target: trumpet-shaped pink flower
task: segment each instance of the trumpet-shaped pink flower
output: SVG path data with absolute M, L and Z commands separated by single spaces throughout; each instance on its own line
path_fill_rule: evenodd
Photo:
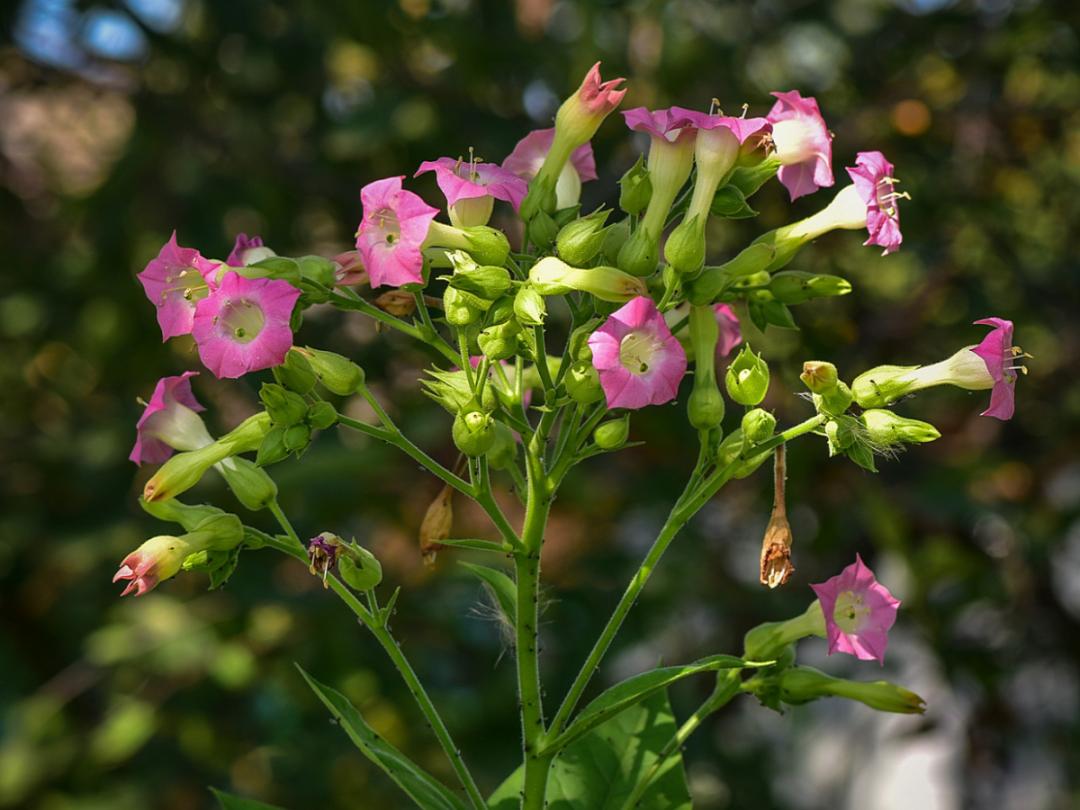
M 719 328 L 719 336 L 716 351 L 717 360 L 727 357 L 735 347 L 739 345 L 742 341 L 740 322 L 732 307 L 728 304 L 720 303 L 714 306 L 714 311 Z
M 640 296 L 630 301 L 610 316 L 588 339 L 593 365 L 597 369 L 609 408 L 638 409 L 650 404 L 659 405 L 674 399 L 687 367 L 686 352 L 671 332 L 651 298 Z
M 201 360 L 218 378 L 236 378 L 246 373 L 279 365 L 293 344 L 293 335 L 290 325 L 291 314 L 300 294 L 300 290 L 281 279 L 248 279 L 235 272 L 228 272 L 213 295 L 198 303 L 192 333 L 197 343 Z
M 250 249 L 264 247 L 263 239 L 259 236 L 248 237 L 245 233 L 238 233 L 235 239 L 234 246 L 226 260 L 227 266 L 243 267 L 248 263 L 244 258 L 245 253 Z
M 779 179 L 787 189 L 792 200 L 833 184 L 831 136 L 827 129 L 816 101 L 813 97 L 805 98 L 797 91 L 771 93 L 777 100 L 766 119 L 773 124 L 772 135 L 777 156 L 782 164 L 778 172 Z
M 178 246 L 175 230 L 168 242 L 137 276 L 143 287 L 147 296 L 157 309 L 157 318 L 164 340 L 191 332 L 196 304 L 210 293 L 214 286 L 213 272 L 221 265 L 202 257 L 198 250 Z
M 553 142 L 556 130 L 552 127 L 533 131 L 517 142 L 513 150 L 503 161 L 502 168 L 511 172 L 526 181 L 530 180 L 538 173 Z M 585 143 L 571 152 L 570 163 L 582 183 L 598 179 L 594 154 L 590 143 Z
M 667 111 L 672 115 L 685 117 L 698 131 L 711 131 L 719 129 L 726 129 L 734 135 L 740 145 L 755 136 L 760 137 L 772 131 L 772 125 L 768 119 L 763 117 L 745 118 L 711 114 L 676 106 Z
M 1011 321 L 995 317 L 974 321 L 975 324 L 986 325 L 994 327 L 978 346 L 970 349 L 983 360 L 989 373 L 993 379 L 993 385 L 989 407 L 981 415 L 994 417 L 1003 420 L 1011 420 L 1015 409 L 1015 383 L 1017 379 L 1017 372 L 1025 369 L 1017 362 L 1023 355 L 1022 349 L 1012 346 L 1014 326 Z
M 213 441 L 197 413 L 205 410 L 192 393 L 190 378 L 199 375 L 194 371 L 188 371 L 180 375 L 161 378 L 156 385 L 152 396 L 137 424 L 137 438 L 128 459 L 139 465 L 146 463 L 161 463 L 168 459 L 176 449 L 187 450 L 197 449 Z
M 697 115 L 691 111 L 676 107 L 651 111 L 644 107 L 637 107 L 623 112 L 624 119 L 628 127 L 632 130 L 649 134 L 653 138 L 673 142 L 692 138 L 697 131 L 692 116 Z
M 403 175 L 375 181 L 363 187 L 361 194 L 363 217 L 357 233 L 356 245 L 360 252 L 372 287 L 387 285 L 398 286 L 409 283 L 422 283 L 423 258 L 421 248 L 437 209 L 428 205 L 417 195 L 402 188 Z
M 883 665 L 888 631 L 894 625 L 900 602 L 879 582 L 858 554 L 854 563 L 823 583 L 811 585 L 819 600 L 825 621 L 829 654 L 844 652 L 863 660 L 877 660 Z
M 882 246 L 885 254 L 896 252 L 902 241 L 902 235 L 900 230 L 898 200 L 908 195 L 894 191 L 894 185 L 898 182 L 894 176 L 894 166 L 878 151 L 857 153 L 856 166 L 846 168 L 860 197 L 867 206 L 866 220 L 869 237 L 864 244 Z
M 196 550 L 184 539 L 172 536 L 157 536 L 146 541 L 137 549 L 126 556 L 113 578 L 113 582 L 124 580 L 129 582 L 120 596 L 126 596 L 133 593 L 137 596 L 141 596 L 151 590 L 160 582 L 173 576 L 179 571 L 184 558 L 190 553 Z
M 527 184 L 514 173 L 496 164 L 490 163 L 473 163 L 459 159 L 444 157 L 437 160 L 422 162 L 414 177 L 429 171 L 435 171 L 437 184 L 451 206 L 463 199 L 473 199 L 488 196 L 511 203 L 516 212 L 527 191 Z

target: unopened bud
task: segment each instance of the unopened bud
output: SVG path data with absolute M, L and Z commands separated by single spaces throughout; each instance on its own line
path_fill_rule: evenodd
M 275 483 L 263 469 L 247 459 L 240 457 L 234 457 L 221 461 L 217 468 L 222 475 L 230 489 L 245 508 L 254 511 L 260 510 L 276 499 L 278 491 Z
M 284 363 L 273 368 L 272 372 L 275 379 L 282 386 L 299 395 L 303 395 L 309 393 L 315 385 L 316 377 L 308 361 L 301 353 L 291 350 L 286 355 Z
M 291 452 L 299 454 L 306 449 L 310 442 L 311 438 L 311 427 L 303 422 L 286 428 L 283 438 L 283 442 L 286 449 Z
M 546 304 L 542 295 L 535 287 L 527 284 L 519 288 L 514 298 L 513 307 L 515 316 L 522 326 L 542 326 L 546 317 Z
M 643 277 L 651 275 L 656 270 L 659 259 L 659 248 L 657 240 L 643 227 L 639 227 L 633 232 L 628 240 L 622 245 L 617 258 L 617 265 L 621 270 L 634 276 Z
M 619 252 L 630 236 L 630 226 L 629 219 L 624 219 L 607 227 L 602 245 L 601 253 L 604 263 L 613 266 L 617 264 Z
M 485 225 L 462 228 L 468 245 L 466 249 L 480 265 L 503 266 L 511 249 L 505 233 L 497 229 Z
M 541 250 L 546 251 L 554 244 L 559 228 L 556 222 L 550 214 L 541 211 L 526 223 L 526 239 Z
M 720 426 L 725 413 L 725 403 L 723 397 L 717 387 L 715 380 L 709 380 L 703 385 L 698 385 L 695 377 L 695 384 L 688 401 L 688 418 L 691 425 L 698 430 L 709 430 Z
M 916 693 L 886 681 L 867 682 L 856 682 L 833 677 L 810 667 L 796 666 L 784 670 L 777 675 L 781 700 L 792 705 L 803 704 L 821 697 L 836 696 L 858 701 L 879 711 L 910 714 L 922 714 L 925 710 L 925 701 Z
M 287 427 L 300 422 L 306 418 L 308 406 L 306 400 L 300 395 L 277 384 L 264 383 L 260 390 L 259 396 L 271 420 L 274 425 Z
M 672 232 L 664 246 L 664 255 L 667 262 L 681 275 L 690 275 L 699 271 L 704 263 L 706 252 L 706 242 L 703 219 L 697 215 L 688 219 L 684 219 Z
M 518 350 L 521 327 L 517 321 L 511 320 L 482 330 L 478 336 L 477 341 L 481 352 L 492 361 L 500 361 L 514 356 Z
M 632 276 L 613 267 L 601 266 L 590 268 L 575 268 L 555 257 L 546 257 L 535 264 L 529 271 L 530 286 L 543 295 L 563 295 L 572 290 L 587 292 L 602 300 L 617 303 L 625 303 L 638 296 L 647 295 L 647 287 L 642 279 Z
M 219 441 L 199 449 L 175 454 L 163 464 L 144 486 L 143 498 L 149 502 L 177 497 L 198 483 L 206 472 L 214 465 L 230 455 L 229 448 Z
M 633 216 L 643 212 L 648 205 L 652 194 L 652 187 L 648 172 L 643 155 L 639 155 L 638 159 L 634 165 L 624 173 L 619 182 L 620 188 L 619 206 L 627 214 Z
M 585 266 L 591 262 L 601 250 L 606 237 L 604 225 L 611 211 L 601 208 L 589 215 L 572 221 L 563 227 L 558 233 L 556 240 L 556 247 L 560 258 L 572 265 Z
M 603 390 L 600 383 L 599 374 L 591 362 L 587 361 L 577 361 L 570 366 L 564 378 L 564 383 L 568 396 L 580 405 L 587 405 L 599 401 L 603 396 Z
M 808 361 L 803 364 L 803 370 L 799 378 L 812 393 L 823 394 L 835 387 L 838 380 L 838 374 L 835 364 L 823 361 Z
M 785 271 L 772 276 L 769 289 L 777 300 L 785 304 L 797 304 L 816 298 L 844 295 L 851 292 L 852 286 L 846 279 L 836 276 L 796 271 Z
M 623 416 L 600 424 L 593 433 L 593 440 L 600 449 L 607 451 L 616 450 L 625 444 L 629 435 L 629 413 Z
M 471 457 L 481 456 L 490 450 L 495 440 L 495 433 L 491 415 L 475 410 L 456 415 L 452 427 L 452 437 L 455 444 L 462 453 Z
M 918 420 L 902 417 L 888 410 L 878 409 L 870 409 L 863 412 L 859 417 L 865 427 L 870 440 L 878 445 L 889 446 L 901 443 L 923 443 L 935 440 L 940 437 L 940 432 L 932 424 Z
M 346 396 L 356 393 L 365 382 L 365 374 L 362 368 L 350 360 L 338 354 L 310 347 L 306 347 L 301 350 L 307 358 L 320 383 L 330 392 L 342 396 Z
M 443 293 L 443 304 L 445 316 L 448 323 L 456 327 L 467 326 L 479 320 L 484 310 L 479 305 L 480 299 L 474 295 L 449 285 Z
M 820 394 L 813 394 L 813 400 L 819 411 L 831 416 L 838 416 L 846 412 L 854 400 L 851 389 L 842 381 L 838 381 L 833 387 Z
M 777 423 L 775 416 L 771 413 L 760 408 L 754 408 L 744 414 L 741 424 L 741 428 L 746 441 L 752 443 L 761 443 L 772 437 Z

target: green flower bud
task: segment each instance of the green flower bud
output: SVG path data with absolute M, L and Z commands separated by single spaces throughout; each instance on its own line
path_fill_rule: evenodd
M 540 212 L 526 223 L 526 239 L 541 250 L 546 251 L 553 245 L 559 230 L 558 224 L 550 214 L 544 212 Z
M 648 170 L 643 155 L 639 155 L 638 159 L 633 166 L 624 173 L 619 182 L 620 187 L 619 208 L 629 215 L 634 216 L 644 211 L 650 200 L 652 193 L 652 186 Z
M 721 467 L 725 467 L 735 462 L 739 457 L 745 444 L 740 427 L 723 439 L 715 450 L 717 464 Z
M 267 433 L 259 447 L 255 463 L 262 468 L 283 460 L 288 456 L 289 452 L 284 443 L 286 429 L 283 425 L 273 428 Z
M 852 403 L 853 397 L 851 390 L 846 383 L 838 380 L 835 386 L 821 394 L 813 394 L 813 400 L 815 405 L 820 412 L 833 416 L 838 416 L 846 412 Z
M 546 304 L 542 295 L 535 287 L 527 284 L 519 288 L 514 298 L 513 306 L 515 315 L 520 324 L 524 326 L 538 326 L 543 325 L 546 315 Z
M 517 455 L 517 440 L 512 430 L 501 422 L 495 421 L 494 426 L 495 439 L 492 446 L 487 453 L 488 462 L 493 469 L 502 470 L 509 469 L 515 463 Z
M 688 220 L 684 219 L 671 233 L 664 247 L 665 260 L 680 274 L 688 276 L 697 272 L 703 267 L 706 251 L 705 220 L 697 215 Z
M 763 400 L 769 387 L 770 377 L 768 365 L 760 356 L 753 353 L 749 345 L 745 345 L 733 362 L 729 365 L 725 377 L 725 384 L 729 395 L 734 401 L 747 406 L 756 406 Z
M 516 354 L 519 347 L 519 336 L 521 328 L 517 321 L 507 321 L 506 323 L 495 325 L 482 330 L 477 339 L 481 352 L 492 361 L 498 361 L 510 358 Z
M 473 391 L 466 374 L 463 370 L 447 371 L 436 369 L 427 369 L 428 378 L 420 380 L 424 393 L 439 403 L 450 413 L 454 415 L 467 411 L 478 409 Z M 492 385 L 484 385 L 482 400 L 479 408 L 487 412 L 493 411 L 496 406 L 496 395 Z
M 144 511 L 160 520 L 177 523 L 183 527 L 185 531 L 190 532 L 197 530 L 201 525 L 227 513 L 220 508 L 205 504 L 189 505 L 175 499 L 168 499 L 150 502 L 140 497 L 139 502 Z
M 451 286 L 446 288 L 443 295 L 443 302 L 445 317 L 448 323 L 457 327 L 467 326 L 479 320 L 484 310 L 476 305 L 481 299 L 474 295 L 457 288 Z
M 612 451 L 621 447 L 626 443 L 629 433 L 629 413 L 624 416 L 601 423 L 594 431 L 593 440 L 600 449 L 607 451 Z
M 744 414 L 741 424 L 741 428 L 746 441 L 755 444 L 766 441 L 773 436 L 777 422 L 773 414 L 760 408 L 754 408 Z
M 725 402 L 714 381 L 702 386 L 695 384 L 688 401 L 688 416 L 690 424 L 698 430 L 708 430 L 718 427 L 722 422 L 725 412 Z
M 776 300 L 786 304 L 798 304 L 815 298 L 845 295 L 852 291 L 851 283 L 842 277 L 797 271 L 786 271 L 773 275 L 769 287 Z
M 902 443 L 923 443 L 935 440 L 940 437 L 940 432 L 930 423 L 902 417 L 888 410 L 870 409 L 863 412 L 859 418 L 866 429 L 869 439 L 875 443 L 886 447 Z
M 634 276 L 643 277 L 648 276 L 655 272 L 659 259 L 659 249 L 657 240 L 644 227 L 639 227 L 631 235 L 619 251 L 616 264 L 621 270 Z
M 510 289 L 511 283 L 509 271 L 502 267 L 479 265 L 462 251 L 455 251 L 448 254 L 454 269 L 454 274 L 448 278 L 451 287 L 473 294 L 485 299 L 493 300 L 503 295 Z
M 601 386 L 598 373 L 590 361 L 583 362 L 579 361 L 571 365 L 564 378 L 564 383 L 568 396 L 579 404 L 586 405 L 600 401 L 603 396 L 603 390 Z
M 492 418 L 489 414 L 474 410 L 459 414 L 455 417 L 452 428 L 452 438 L 457 448 L 464 454 L 471 457 L 481 456 L 488 452 L 494 444 L 496 437 Z
M 487 311 L 484 321 L 487 326 L 502 324 L 514 317 L 514 307 L 513 309 L 515 295 L 508 294 L 497 299 Z
M 602 300 L 617 303 L 624 303 L 638 296 L 647 294 L 647 288 L 642 280 L 612 267 L 602 266 L 584 269 L 571 267 L 556 257 L 545 257 L 538 262 L 529 270 L 529 283 L 540 295 L 564 295 L 572 290 L 586 292 Z
M 276 384 L 264 383 L 261 387 L 259 395 L 274 425 L 289 426 L 303 421 L 307 414 L 308 405 L 303 397 Z
M 808 361 L 803 364 L 803 370 L 799 378 L 812 393 L 823 394 L 836 387 L 838 380 L 838 373 L 834 364 L 823 361 Z
M 781 700 L 792 705 L 799 705 L 825 696 L 836 696 L 858 701 L 879 711 L 912 714 L 925 712 L 925 701 L 918 695 L 904 688 L 886 681 L 858 682 L 835 678 L 810 667 L 800 666 L 784 670 L 777 675 Z
M 337 562 L 339 575 L 343 582 L 353 589 L 360 591 L 367 591 L 377 586 L 382 581 L 382 570 L 380 562 L 370 551 L 354 542 L 339 546 Z
M 219 440 L 200 449 L 175 454 L 166 461 L 149 480 L 144 487 L 143 498 L 148 502 L 175 498 L 199 482 L 205 473 L 214 465 L 230 455 L 229 447 Z
M 467 242 L 466 249 L 480 265 L 501 266 L 505 264 L 510 252 L 510 245 L 503 231 L 484 225 L 462 228 Z
M 308 424 L 315 430 L 324 430 L 333 426 L 337 421 L 338 415 L 337 411 L 330 403 L 323 401 L 318 401 L 311 405 L 308 411 L 307 420 Z
M 290 452 L 299 453 L 303 451 L 309 445 L 311 438 L 311 428 L 306 424 L 302 423 L 288 427 L 285 431 L 283 439 L 284 445 Z
M 630 226 L 627 218 L 605 228 L 601 252 L 601 258 L 604 264 L 616 266 L 619 252 L 630 236 Z
M 600 251 L 606 237 L 604 225 L 611 211 L 601 208 L 585 217 L 570 222 L 559 231 L 556 240 L 557 255 L 569 264 L 577 266 L 584 266 L 590 263 Z
M 297 394 L 303 395 L 309 393 L 315 385 L 316 377 L 307 359 L 299 352 L 294 349 L 290 349 L 283 364 L 273 368 L 272 372 L 274 377 L 279 384 Z
M 277 485 L 259 465 L 241 457 L 234 457 L 221 461 L 217 467 L 230 489 L 245 508 L 254 511 L 262 510 L 277 497 Z
M 356 393 L 365 381 L 365 374 L 362 368 L 350 360 L 338 354 L 309 347 L 294 350 L 303 353 L 319 381 L 328 391 L 337 395 L 346 396 Z

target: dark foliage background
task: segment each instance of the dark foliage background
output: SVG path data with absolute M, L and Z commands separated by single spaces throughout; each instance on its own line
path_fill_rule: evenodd
M 182 576 L 139 601 L 119 601 L 109 580 L 121 556 L 159 528 L 138 510 L 135 497 L 146 475 L 126 461 L 139 405 L 159 376 L 197 366 L 190 342 L 164 344 L 134 275 L 176 227 L 182 242 L 221 257 L 239 230 L 261 234 L 281 253 L 336 252 L 350 245 L 361 184 L 470 147 L 499 161 L 525 131 L 548 122 L 559 100 L 594 60 L 631 81 L 627 104 L 704 106 L 716 95 L 728 111 L 767 111 L 769 90 L 796 87 L 817 96 L 834 131 L 837 174 L 859 148 L 882 148 L 915 199 L 903 209 L 906 245 L 886 260 L 848 234 L 832 234 L 798 257 L 799 269 L 823 268 L 852 278 L 856 294 L 799 311 L 803 332 L 749 336 L 775 364 L 770 404 L 786 422 L 805 414 L 795 375 L 803 359 L 830 358 L 850 375 L 878 362 L 928 362 L 980 337 L 970 321 L 993 313 L 1017 321 L 1017 342 L 1034 355 L 1012 423 L 977 417 L 986 397 L 941 389 L 902 405 L 904 413 L 936 422 L 944 436 L 871 474 L 827 458 L 818 440 L 798 442 L 789 456 L 798 572 L 785 591 L 768 594 L 756 584 L 757 547 L 768 513 L 767 473 L 729 487 L 682 536 L 635 611 L 598 682 L 606 683 L 652 664 L 734 649 L 748 626 L 799 612 L 812 596 L 806 584 L 829 576 L 861 552 L 905 603 L 884 672 L 930 700 L 925 718 L 892 718 L 826 702 L 776 716 L 744 699 L 712 720 L 685 753 L 700 808 L 1065 808 L 1080 805 L 1080 461 L 1076 237 L 1080 230 L 1080 83 L 1076 4 L 1015 0 L 771 0 L 762 3 L 401 0 L 397 3 L 141 0 L 79 4 L 65 0 L 23 0 L 0 9 L 0 352 L 0 806 L 61 810 L 209 807 L 208 783 L 295 808 L 404 807 L 403 797 L 348 744 L 298 678 L 293 661 L 347 692 L 381 733 L 441 775 L 449 768 L 379 649 L 303 568 L 266 552 L 247 554 L 227 589 L 207 593 L 199 576 Z M 430 573 L 415 553 L 416 524 L 437 486 L 411 464 L 355 437 L 325 435 L 301 463 L 275 468 L 286 507 L 303 532 L 353 533 L 381 554 L 390 583 L 405 586 L 395 626 L 486 789 L 512 768 L 517 737 L 511 661 L 481 593 L 445 553 Z M 635 416 L 633 433 L 648 445 L 585 465 L 559 498 L 546 552 L 549 589 L 544 657 L 549 701 L 562 692 L 693 463 L 691 437 L 678 406 Z M 449 460 L 446 415 L 414 393 L 426 356 L 358 319 L 325 312 L 307 319 L 305 341 L 354 354 L 421 444 Z M 777 186 L 754 198 L 761 218 L 717 229 L 711 242 L 721 256 L 754 233 L 820 207 L 824 193 L 789 206 Z M 588 205 L 605 202 L 640 146 L 612 119 L 594 141 L 604 176 L 585 190 Z M 206 373 L 195 382 L 215 429 L 228 429 L 252 409 L 259 378 L 220 384 Z M 876 678 L 876 667 L 831 659 L 812 641 L 802 657 L 833 672 Z M 674 691 L 675 709 L 685 714 L 710 687 L 704 680 Z M 461 533 L 484 531 L 478 515 L 459 509 Z M 436 202 L 434 182 L 424 177 L 414 187 Z M 199 494 L 232 504 L 212 481 Z

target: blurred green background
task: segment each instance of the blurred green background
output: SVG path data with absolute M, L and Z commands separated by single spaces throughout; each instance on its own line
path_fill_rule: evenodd
M 844 232 L 824 237 L 792 266 L 848 275 L 855 294 L 797 310 L 803 332 L 749 335 L 775 365 L 770 403 L 784 423 L 806 415 L 796 375 L 803 359 L 833 359 L 849 377 L 873 364 L 930 362 L 983 335 L 970 321 L 993 314 L 1017 321 L 1017 342 L 1034 355 L 1010 424 L 978 417 L 987 397 L 939 389 L 899 406 L 904 414 L 935 421 L 944 438 L 884 464 L 877 477 L 827 457 L 820 439 L 792 446 L 790 496 L 798 572 L 780 593 L 757 586 L 757 554 L 771 496 L 767 470 L 722 492 L 677 542 L 633 614 L 596 685 L 651 667 L 734 649 L 748 626 L 801 612 L 818 582 L 862 554 L 904 603 L 884 673 L 924 694 L 931 706 L 924 718 L 896 718 L 829 701 L 775 715 L 744 698 L 707 723 L 685 752 L 699 808 L 1064 808 L 1080 806 L 1080 328 L 1075 240 L 1080 232 L 1080 6 L 1031 0 L 770 0 L 761 3 L 402 0 L 398 3 L 151 0 L 20 0 L 0 7 L 0 413 L 0 806 L 48 810 L 210 807 L 209 784 L 295 808 L 402 808 L 407 802 L 335 729 L 293 669 L 293 661 L 346 692 L 382 734 L 442 776 L 449 772 L 439 749 L 376 645 L 304 568 L 267 552 L 249 553 L 224 591 L 206 592 L 202 576 L 180 576 L 141 600 L 121 600 L 109 579 L 124 554 L 160 529 L 135 504 L 145 475 L 126 460 L 140 406 L 159 376 L 199 367 L 190 341 L 164 345 L 135 275 L 172 231 L 208 256 L 224 256 L 236 231 L 260 234 L 282 254 L 335 253 L 351 245 L 362 183 L 391 174 L 410 174 L 421 160 L 468 151 L 499 161 L 528 129 L 547 125 L 560 99 L 594 61 L 631 81 L 626 106 L 681 104 L 767 112 L 770 89 L 816 94 L 835 136 L 836 175 L 860 148 L 884 150 L 914 199 L 903 207 L 904 249 L 886 260 Z M 394 626 L 486 790 L 513 768 L 517 738 L 511 659 L 482 593 L 446 553 L 426 572 L 414 545 L 419 517 L 438 487 L 412 464 L 354 436 L 324 435 L 302 462 L 275 467 L 285 506 L 305 536 L 326 529 L 357 536 L 380 554 L 390 583 L 405 586 Z M 543 656 L 549 703 L 561 695 L 692 465 L 693 440 L 679 406 L 635 415 L 633 433 L 648 445 L 584 465 L 557 501 L 545 559 L 549 587 Z M 302 340 L 356 356 L 418 443 L 449 462 L 447 416 L 416 394 L 416 374 L 430 358 L 355 316 L 310 312 Z M 717 229 L 710 243 L 720 257 L 756 233 L 820 208 L 828 191 L 791 205 L 775 183 L 754 198 L 761 217 Z M 613 202 L 615 181 L 642 148 L 613 117 L 595 139 L 602 180 L 585 187 L 586 206 Z M 214 430 L 231 428 L 254 408 L 260 375 L 225 384 L 205 373 L 194 382 Z M 800 657 L 835 673 L 875 679 L 877 666 L 824 657 L 823 642 L 807 642 Z M 705 679 L 674 690 L 675 710 L 685 715 L 710 689 Z M 481 517 L 459 504 L 458 533 L 484 532 Z M 233 509 L 231 497 L 212 480 L 197 493 Z M 412 184 L 433 203 L 442 200 L 428 176 Z

